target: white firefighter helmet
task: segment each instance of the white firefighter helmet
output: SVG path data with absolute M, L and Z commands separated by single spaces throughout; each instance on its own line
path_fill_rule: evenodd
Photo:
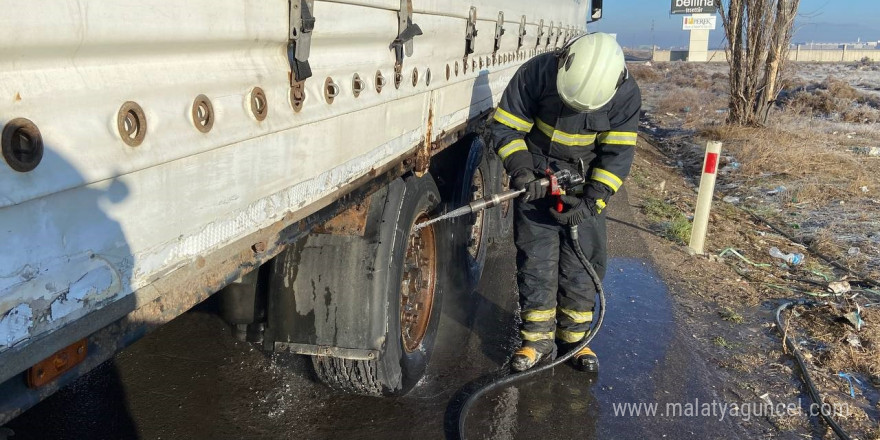
M 587 112 L 596 110 L 608 103 L 614 96 L 618 88 L 627 77 L 624 55 L 622 49 L 613 36 L 603 33 L 591 33 L 573 40 L 560 50 L 557 80 L 557 88 L 560 97 L 567 106 L 579 112 Z

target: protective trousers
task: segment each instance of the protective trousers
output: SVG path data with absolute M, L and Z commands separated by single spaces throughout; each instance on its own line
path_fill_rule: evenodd
M 529 202 L 515 201 L 514 236 L 517 252 L 517 279 L 520 299 L 521 321 L 521 336 L 524 346 L 530 346 L 543 353 L 550 353 L 554 346 L 554 336 L 564 343 L 576 343 L 585 337 L 592 322 L 596 291 L 594 284 L 570 243 L 568 227 L 558 224 L 547 212 L 556 203 L 552 197 Z M 607 256 L 605 215 L 604 214 L 586 219 L 579 227 L 579 241 L 583 252 L 601 278 L 605 276 Z

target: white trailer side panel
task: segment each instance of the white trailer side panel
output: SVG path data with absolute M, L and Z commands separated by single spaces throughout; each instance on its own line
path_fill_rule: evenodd
M 470 3 L 448 0 L 413 0 L 413 20 L 425 33 L 414 40 L 414 53 L 403 62 L 403 84 L 396 90 L 392 82 L 395 59 L 389 45 L 397 35 L 399 0 L 316 1 L 310 62 L 314 75 L 305 82 L 306 98 L 301 112 L 292 110 L 287 56 L 289 9 L 287 0 L 171 0 L 95 2 L 86 0 L 47 1 L 8 0 L 0 17 L 0 126 L 16 118 L 27 118 L 40 129 L 45 148 L 43 159 L 33 172 L 16 172 L 0 161 L 0 355 L 133 294 L 136 308 L 162 295 L 150 284 L 255 231 L 297 219 L 342 187 L 438 136 L 493 107 L 515 69 L 538 50 L 562 45 L 564 36 L 545 41 L 550 24 L 584 30 L 587 5 L 584 1 L 477 0 Z M 145 113 L 146 134 L 142 144 L 132 147 L 123 142 L 117 126 L 117 112 L 126 101 L 136 102 Z M 205 134 L 195 128 L 190 111 L 197 95 L 209 97 L 214 111 L 213 129 Z M 464 60 L 466 22 L 472 4 L 478 11 L 476 53 Z M 257 86 L 265 92 L 268 116 L 259 122 L 251 111 L 251 92 Z M 498 12 L 503 10 L 506 31 L 493 63 L 494 37 Z M 341 92 L 330 105 L 324 96 L 327 77 L 338 84 Z M 356 72 L 367 84 L 357 99 L 352 94 L 352 77 Z M 389 81 L 379 94 L 374 81 L 377 70 Z M 527 33 L 520 48 L 517 35 L 524 14 Z M 539 45 L 536 37 L 542 19 L 545 35 Z

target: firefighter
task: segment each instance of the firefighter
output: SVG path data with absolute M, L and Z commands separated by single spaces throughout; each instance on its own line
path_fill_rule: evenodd
M 594 32 L 575 39 L 556 52 L 542 54 L 525 63 L 514 75 L 504 93 L 491 123 L 494 145 L 511 179 L 511 187 L 527 191 L 515 202 L 514 235 L 517 251 L 517 282 L 519 291 L 522 344 L 513 355 L 512 366 L 517 372 L 528 369 L 553 352 L 558 340 L 560 350 L 567 351 L 588 335 L 593 316 L 595 287 L 567 239 L 567 228 L 578 224 L 580 247 L 602 278 L 606 270 L 606 223 L 602 211 L 610 197 L 618 191 L 629 173 L 635 150 L 641 103 L 640 89 L 626 69 L 623 51 L 612 35 Z M 561 169 L 582 172 L 587 180 L 580 195 L 562 195 L 565 208 L 561 213 L 555 210 L 556 200 L 546 197 L 547 190 L 537 181 L 549 170 Z M 590 348 L 585 348 L 572 357 L 575 367 L 585 371 L 598 372 L 598 358 Z

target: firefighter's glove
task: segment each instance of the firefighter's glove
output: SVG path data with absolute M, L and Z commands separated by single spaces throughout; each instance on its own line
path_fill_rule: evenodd
M 525 202 L 542 198 L 546 195 L 547 189 L 541 185 L 541 182 L 533 172 L 527 169 L 521 169 L 514 172 L 511 177 L 511 187 L 517 190 L 526 189 L 521 198 Z
M 563 212 L 558 212 L 554 207 L 550 208 L 550 215 L 560 224 L 568 226 L 575 226 L 581 223 L 586 219 L 598 214 L 599 209 L 595 202 L 591 203 L 589 199 L 581 199 L 583 198 L 567 195 L 562 195 L 560 199 L 563 205 Z
M 596 214 L 601 213 L 602 209 L 604 209 L 609 198 L 613 193 L 612 189 L 603 183 L 592 181 L 584 187 L 583 197 L 586 203 L 596 206 Z

